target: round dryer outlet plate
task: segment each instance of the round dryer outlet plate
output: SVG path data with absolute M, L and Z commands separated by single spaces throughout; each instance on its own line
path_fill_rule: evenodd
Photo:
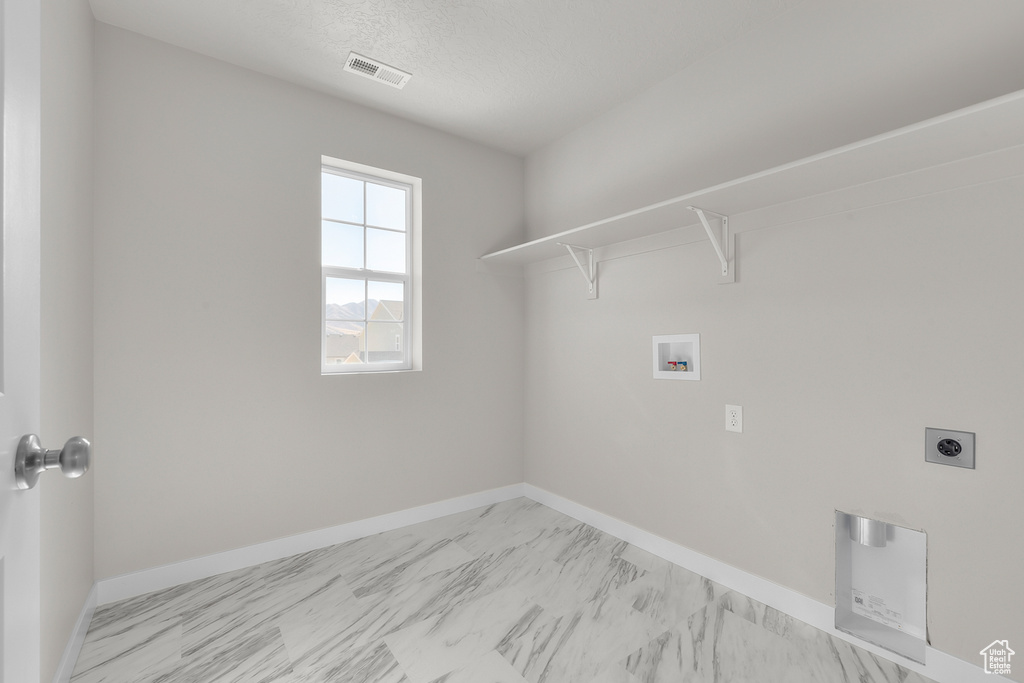
M 975 469 L 975 433 L 931 428 L 926 428 L 925 460 L 927 462 L 971 469 Z

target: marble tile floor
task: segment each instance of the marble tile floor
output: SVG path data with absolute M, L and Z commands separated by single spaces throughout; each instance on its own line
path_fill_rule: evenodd
M 162 590 L 97 608 L 71 683 L 699 683 L 784 682 L 927 683 L 927 679 L 533 501 L 521 498 Z

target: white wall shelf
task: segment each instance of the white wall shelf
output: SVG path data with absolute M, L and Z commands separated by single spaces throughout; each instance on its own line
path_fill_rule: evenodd
M 949 186 L 965 177 L 973 177 L 979 173 L 970 161 L 989 154 L 996 158 L 1003 178 L 1024 173 L 1024 90 L 1010 94 L 823 153 L 534 240 L 486 254 L 480 258 L 486 264 L 524 265 L 566 255 L 565 243 L 582 250 L 597 248 L 702 223 L 693 206 L 721 216 L 729 216 L 889 179 L 900 179 L 887 190 L 886 201 L 905 199 Z M 838 210 L 851 210 L 858 207 L 843 204 Z
M 698 382 L 701 378 L 700 349 L 699 334 L 678 334 L 676 335 L 657 335 L 652 338 L 653 344 L 653 379 L 689 380 Z M 681 369 L 680 363 L 685 363 L 685 370 Z M 673 368 L 672 363 L 677 364 Z

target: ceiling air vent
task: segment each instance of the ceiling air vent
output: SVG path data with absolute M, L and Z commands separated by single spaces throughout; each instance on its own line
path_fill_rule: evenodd
M 348 71 L 397 88 L 402 89 L 411 78 L 411 74 L 358 54 L 351 51 L 343 70 Z

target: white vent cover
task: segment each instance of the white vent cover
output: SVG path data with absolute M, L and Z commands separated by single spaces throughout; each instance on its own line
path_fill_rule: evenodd
M 358 54 L 351 51 L 343 70 L 392 86 L 401 90 L 411 78 L 411 74 Z

